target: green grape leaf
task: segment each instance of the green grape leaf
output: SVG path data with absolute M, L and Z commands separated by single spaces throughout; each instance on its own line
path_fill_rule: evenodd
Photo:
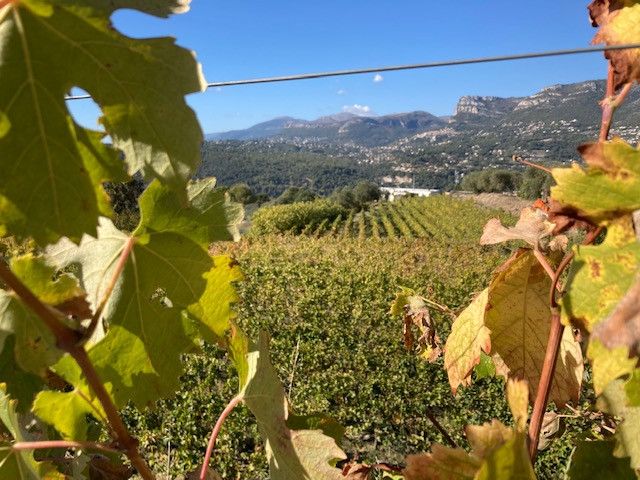
M 616 429 L 616 436 L 617 443 L 613 453 L 615 457 L 620 458 L 630 457 L 630 464 L 632 469 L 640 469 L 640 407 L 630 406 L 629 402 L 625 389 L 625 383 L 621 380 L 614 380 L 607 386 L 602 395 L 598 400 L 598 408 L 610 414 L 622 418 Z
M 534 399 L 543 365 L 551 322 L 548 300 L 551 282 L 543 267 L 539 264 L 531 250 L 519 250 L 496 272 L 488 290 L 488 299 L 486 308 L 485 325 L 491 332 L 492 351 L 500 356 L 509 370 L 511 377 L 527 379 L 532 398 Z M 583 361 L 580 345 L 574 340 L 571 329 L 565 329 L 561 344 L 549 398 L 561 407 L 569 400 L 578 400 L 583 373 Z
M 3 79 L 0 101 L 5 133 L 0 139 L 0 168 L 4 173 L 20 170 L 20 175 L 1 175 L 0 183 L 0 225 L 19 236 L 31 235 L 41 244 L 53 242 L 63 235 L 78 240 L 85 231 L 95 236 L 98 214 L 109 214 L 107 197 L 102 188 L 102 181 L 125 179 L 125 163 L 130 174 L 141 170 L 148 179 L 156 178 L 180 192 L 199 163 L 202 134 L 195 115 L 183 100 L 186 94 L 202 90 L 204 83 L 192 53 L 176 46 L 172 39 L 133 39 L 120 34 L 110 23 L 109 17 L 115 8 L 137 8 L 160 16 L 184 9 L 184 3 L 175 1 L 120 1 L 23 0 L 19 2 L 4 2 L 0 8 L 0 75 Z M 124 165 L 114 150 L 100 143 L 104 134 L 83 129 L 72 120 L 64 99 L 65 94 L 75 85 L 90 93 L 102 110 L 101 122 L 116 148 L 124 153 Z
M 176 207 L 166 215 L 173 220 L 166 223 L 165 212 L 151 208 L 149 198 L 141 203 L 142 220 L 133 237 L 119 231 L 106 219 L 101 219 L 97 238 L 85 235 L 78 246 L 65 239 L 47 250 L 47 259 L 59 268 L 70 268 L 76 272 L 94 309 L 99 305 L 104 305 L 103 314 L 106 327 L 98 331 L 88 344 L 88 355 L 118 407 L 123 407 L 129 400 L 140 407 L 150 405 L 156 400 L 171 393 L 178 387 L 182 366 L 180 355 L 192 349 L 199 330 L 202 336 L 212 341 L 228 343 L 234 358 L 244 358 L 246 338 L 234 330 L 232 304 L 238 299 L 233 284 L 242 278 L 235 262 L 227 256 L 210 257 L 205 246 L 209 244 L 205 235 L 220 236 L 219 230 L 227 231 L 224 225 L 208 228 L 212 218 L 201 205 Z M 36 411 L 42 419 L 53 425 L 64 435 L 83 435 L 86 431 L 86 421 L 72 416 L 57 418 L 55 412 L 60 405 L 86 403 L 85 412 L 100 417 L 85 379 L 75 363 L 65 357 L 52 368 L 75 389 L 55 397 L 43 395 L 36 398 Z M 153 182 L 150 187 L 150 197 L 169 198 L 168 187 Z M 119 259 L 129 248 L 130 252 L 120 275 L 113 281 Z M 212 183 L 200 183 L 200 192 L 210 192 Z M 246 369 L 239 361 L 240 378 L 246 377 Z M 197 193 L 190 197 L 197 203 L 203 193 Z M 107 300 L 102 299 L 111 290 Z M 165 230 L 153 230 L 151 226 Z
M 46 368 L 54 364 L 63 353 L 56 347 L 56 341 L 54 336 L 36 314 L 28 307 L 14 294 L 0 289 L 0 349 L 6 348 L 5 344 L 9 336 L 15 337 L 14 344 L 15 362 L 22 370 L 39 375 L 43 375 Z M 66 274 L 59 276 L 56 280 L 52 280 L 55 270 L 46 264 L 42 258 L 28 255 L 13 258 L 10 263 L 10 267 L 14 274 L 43 302 L 53 306 L 83 296 L 84 292 L 80 288 L 76 279 Z
M 596 223 L 602 223 L 613 217 L 629 214 L 640 208 L 640 152 L 619 138 L 612 141 L 582 145 L 579 150 L 587 164 L 586 171 L 574 164 L 571 168 L 553 168 L 552 173 L 557 185 L 551 188 L 551 195 L 553 199 L 576 210 L 581 217 L 587 218 Z
M 602 244 L 595 246 L 576 246 L 574 259 L 567 282 L 567 293 L 561 301 L 563 323 L 570 323 L 591 333 L 596 325 L 609 316 L 632 285 L 636 277 L 640 272 L 640 244 L 636 239 L 631 216 L 625 216 L 612 223 Z
M 492 358 L 488 355 L 481 351 L 479 364 L 475 366 L 474 371 L 477 379 L 489 378 L 496 376 L 496 367 Z
M 247 354 L 248 378 L 241 391 L 245 403 L 256 418 L 260 430 L 265 440 L 271 480 L 310 479 L 337 480 L 343 478 L 341 470 L 334 466 L 338 461 L 346 459 L 346 455 L 337 445 L 334 439 L 323 434 L 322 430 L 292 430 L 287 427 L 289 408 L 284 389 L 271 363 L 268 347 L 268 338 L 262 334 L 259 344 L 251 347 Z
M 484 289 L 473 301 L 454 321 L 451 332 L 446 342 L 444 350 L 444 360 L 451 388 L 454 394 L 460 385 L 469 385 L 471 381 L 471 374 L 474 368 L 480 361 L 482 352 L 489 353 L 491 348 L 490 330 L 484 325 L 484 320 L 488 297 L 488 289 Z
M 12 450 L 8 442 L 3 437 L 0 441 L 0 478 L 16 480 L 64 480 L 65 476 L 57 471 L 54 466 L 46 462 L 36 462 L 32 450 Z M 26 441 L 25 433 L 21 425 L 16 412 L 16 401 L 9 398 L 5 391 L 5 385 L 0 384 L 0 420 L 11 437 L 17 442 Z M 0 433 L 4 430 L 0 424 Z
M 640 407 L 640 369 L 634 369 L 629 379 L 625 385 L 625 391 L 627 395 L 629 406 L 634 407 Z
M 606 348 L 599 340 L 592 338 L 589 343 L 587 355 L 591 362 L 593 375 L 593 384 L 596 395 L 600 395 L 611 381 L 621 377 L 632 373 L 637 362 L 635 358 L 629 358 L 628 348 L 622 347 L 611 349 Z
M 173 191 L 162 187 L 160 183 L 155 181 L 150 184 L 139 199 L 141 218 L 141 228 L 134 233 L 140 235 L 140 230 L 162 232 L 176 232 L 207 248 L 212 241 L 229 240 L 235 240 L 239 238 L 238 226 L 244 216 L 242 205 L 231 203 L 223 189 L 215 189 L 216 182 L 215 178 L 207 178 L 189 183 L 187 190 L 189 204 L 182 204 L 180 196 Z
M 114 399 L 120 407 L 130 400 L 141 407 L 173 391 L 177 386 L 181 368 L 180 355 L 193 344 L 187 333 L 187 322 L 181 311 L 200 300 L 206 284 L 204 275 L 213 268 L 213 260 L 203 248 L 189 239 L 174 232 L 150 233 L 131 238 L 118 231 L 107 219 L 102 219 L 97 238 L 86 236 L 75 250 L 68 250 L 66 244 L 62 244 L 60 250 L 50 249 L 48 258 L 60 267 L 75 265 L 92 302 L 97 304 L 107 290 L 116 261 L 129 241 L 134 242 L 129 258 L 104 309 L 104 317 L 109 327 L 107 333 L 89 349 L 88 355 L 106 382 L 112 382 Z M 85 279 L 84 271 L 95 275 Z
M 630 467 L 628 458 L 616 458 L 613 454 L 615 441 L 609 440 L 599 440 L 597 441 L 583 441 L 579 442 L 572 454 L 567 474 L 567 480 L 591 480 L 596 478 L 603 480 L 636 480 L 636 475 Z
M 615 1 L 611 0 L 595 0 L 588 6 L 593 26 L 600 26 L 600 29 L 594 37 L 593 44 L 606 44 L 607 46 L 636 43 L 640 42 L 640 3 L 636 0 Z M 605 57 L 610 60 L 614 70 L 614 78 L 616 87 L 635 80 L 640 80 L 640 49 L 625 49 L 623 50 L 609 50 L 605 51 Z
M 24 413 L 30 409 L 36 394 L 44 388 L 44 383 L 40 377 L 21 369 L 16 362 L 14 352 L 16 337 L 12 335 L 5 339 L 4 343 L 4 347 L 0 352 L 0 383 L 5 383 L 7 393 L 11 398 L 17 400 L 16 409 L 19 413 Z

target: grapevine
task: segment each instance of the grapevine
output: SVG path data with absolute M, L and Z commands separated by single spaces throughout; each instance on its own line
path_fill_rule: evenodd
M 588 436 L 576 446 L 567 470 L 570 479 L 608 476 L 613 468 L 620 479 L 640 475 L 640 311 L 640 242 L 633 214 L 640 209 L 640 151 L 619 138 L 609 139 L 615 113 L 640 77 L 640 49 L 608 51 L 607 93 L 603 101 L 599 139 L 578 148 L 586 164 L 550 170 L 556 183 L 547 202 L 539 200 L 523 210 L 515 226 L 506 228 L 498 217 L 487 222 L 480 238 L 482 246 L 518 242 L 512 256 L 495 270 L 486 288 L 459 314 L 428 297 L 403 288 L 390 312 L 403 319 L 405 346 L 414 350 L 413 330 L 419 329 L 418 354 L 427 362 L 443 361 L 453 395 L 482 375 L 503 376 L 511 418 L 464 428 L 470 451 L 460 448 L 431 411 L 424 414 L 450 446 L 434 445 L 429 453 L 410 455 L 403 466 L 356 463 L 341 449 L 335 421 L 322 415 L 296 416 L 270 357 L 270 339 L 264 332 L 252 339 L 236 323 L 237 284 L 244 278 L 234 257 L 210 253 L 213 242 L 238 239 L 243 212 L 212 179 L 190 180 L 198 167 L 203 134 L 184 97 L 207 86 L 193 54 L 168 39 L 131 39 L 110 24 L 114 11 L 124 7 L 160 17 L 186 12 L 188 1 L 0 0 L 0 168 L 0 235 L 24 246 L 0 261 L 0 478 L 23 479 L 86 478 L 98 463 L 129 478 L 134 472 L 146 480 L 157 478 L 120 414 L 127 404 L 143 410 L 177 392 L 185 358 L 206 344 L 222 347 L 238 373 L 238 389 L 214 425 L 198 478 L 215 476 L 215 442 L 234 407 L 243 403 L 253 415 L 263 438 L 272 480 L 367 478 L 375 471 L 411 480 L 450 478 L 488 479 L 533 478 L 544 416 L 578 402 L 585 392 L 585 361 L 589 364 L 596 403 L 589 407 L 607 419 L 607 433 Z M 414 201 L 378 205 L 369 212 L 373 237 L 380 237 L 379 217 L 387 237 L 412 238 L 435 230 L 441 237 L 462 233 L 448 223 L 444 203 L 434 199 L 432 211 L 421 210 Z M 598 44 L 615 45 L 640 41 L 640 0 L 617 2 L 594 0 L 589 8 Z M 355 214 L 326 202 L 296 206 L 278 229 L 283 232 L 322 235 L 330 224 L 331 237 L 353 236 Z M 140 173 L 148 184 L 139 199 L 140 221 L 131 234 L 117 229 L 104 182 L 125 182 Z M 102 110 L 100 132 L 77 125 L 65 103 L 65 95 L 74 85 L 88 91 Z M 358 219 L 358 237 L 367 236 L 364 211 Z

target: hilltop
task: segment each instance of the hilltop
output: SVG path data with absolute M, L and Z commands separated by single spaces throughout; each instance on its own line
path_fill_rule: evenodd
M 308 120 L 283 117 L 255 125 L 248 129 L 207 135 L 201 174 L 214 174 L 225 184 L 244 180 L 259 191 L 275 194 L 290 185 L 308 185 L 323 191 L 363 178 L 390 185 L 413 185 L 435 188 L 451 186 L 466 172 L 488 167 L 517 168 L 511 157 L 515 154 L 536 162 L 567 162 L 578 160 L 577 146 L 596 137 L 599 126 L 600 108 L 598 104 L 605 92 L 605 81 L 595 80 L 566 85 L 553 85 L 527 97 L 464 96 L 460 98 L 452 117 L 440 117 L 421 111 L 379 116 L 361 116 L 345 113 Z M 640 140 L 640 91 L 633 90 L 626 101 L 612 131 L 629 141 Z

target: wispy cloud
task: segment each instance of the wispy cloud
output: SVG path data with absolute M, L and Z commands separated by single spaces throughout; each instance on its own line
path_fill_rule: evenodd
M 345 95 L 347 92 L 347 90 L 340 88 L 342 89 L 340 89 L 336 92 L 338 96 L 339 95 Z
M 373 78 L 373 82 L 375 83 L 379 83 L 383 81 L 384 79 L 384 78 L 381 74 L 377 73 Z
M 343 112 L 349 113 L 361 116 L 369 116 L 373 113 L 371 107 L 366 105 L 355 104 L 353 105 L 347 105 L 343 106 Z

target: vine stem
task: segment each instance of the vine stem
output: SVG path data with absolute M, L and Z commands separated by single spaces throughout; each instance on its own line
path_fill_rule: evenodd
M 57 440 L 55 441 L 44 441 L 22 442 L 16 442 L 9 447 L 10 450 L 26 450 L 49 449 L 57 449 L 62 448 L 67 449 L 74 448 L 86 450 L 100 450 L 113 453 L 122 453 L 118 450 L 105 444 L 94 442 L 82 441 L 84 442 L 76 441 L 67 441 Z
M 458 448 L 458 446 L 454 440 L 440 423 L 430 408 L 427 408 L 426 413 L 427 417 L 436 428 L 443 436 L 449 445 L 453 448 Z
M 615 111 L 622 103 L 628 94 L 632 87 L 632 82 L 626 83 L 622 88 L 620 92 L 616 97 L 615 92 L 615 73 L 611 62 L 609 62 L 606 93 L 604 98 L 601 103 L 602 111 L 602 116 L 599 140 L 601 143 L 608 139 L 612 123 L 613 116 Z
M 199 480 L 206 480 L 208 467 L 216 441 L 225 420 L 233 410 L 244 398 L 242 394 L 238 394 L 231 400 L 220 415 L 212 431 L 201 470 Z
M 74 359 L 81 369 L 90 387 L 100 402 L 118 442 L 133 465 L 144 480 L 156 480 L 154 475 L 138 451 L 138 442 L 129 434 L 115 405 L 105 388 L 86 351 L 80 343 L 82 337 L 80 333 L 66 326 L 60 319 L 64 315 L 43 303 L 18 279 L 4 262 L 0 260 L 0 279 L 20 297 L 23 301 L 46 325 L 56 338 L 57 346 L 66 352 Z
M 535 461 L 542 423 L 549 397 L 561 342 L 565 329 L 560 320 L 560 311 L 555 294 L 560 278 L 575 256 L 574 251 L 566 254 L 554 274 L 551 284 L 549 295 L 549 302 L 551 310 L 551 323 L 544 361 L 535 399 L 528 432 L 528 441 L 529 453 L 532 463 Z M 588 234 L 583 244 L 588 245 L 594 242 L 604 228 L 598 227 Z

